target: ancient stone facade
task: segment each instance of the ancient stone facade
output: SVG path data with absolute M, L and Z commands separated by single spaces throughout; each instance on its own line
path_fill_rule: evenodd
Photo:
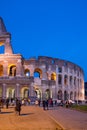
M 46 98 L 50 98 L 64 100 L 68 99 L 77 100 L 84 100 L 84 73 L 82 69 L 77 65 L 68 61 L 50 57 L 40 56 L 39 55 L 38 59 L 34 58 L 30 58 L 29 60 L 24 59 L 21 54 L 14 54 L 12 49 L 11 42 L 11 34 L 8 32 L 7 31 L 2 18 L 0 18 L 0 46 L 4 46 L 4 54 L 0 54 L 0 97 L 7 98 L 16 98 L 14 97 L 21 98 L 25 98 L 36 97 L 41 99 Z

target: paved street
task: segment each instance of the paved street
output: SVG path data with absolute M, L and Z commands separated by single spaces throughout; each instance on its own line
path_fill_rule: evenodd
M 2 113 L 0 115 L 0 130 L 62 130 L 61 127 L 65 130 L 87 130 L 87 113 L 80 112 L 75 110 L 68 109 L 60 107 L 49 108 L 49 110 L 45 110 L 45 112 L 42 107 L 34 106 L 22 106 L 21 116 L 16 115 L 13 107 L 11 107 L 8 109 L 4 108 L 2 109 Z
M 46 112 L 43 111 L 40 107 L 36 106 L 22 106 L 21 116 L 20 114 L 20 116 L 15 114 L 14 109 L 13 107 L 8 109 L 4 108 L 2 109 L 2 113 L 0 115 L 0 130 L 61 130 L 57 123 L 48 116 Z
M 57 107 L 59 108 L 55 108 L 54 110 L 51 109 L 48 111 L 47 112 L 51 117 L 57 121 L 58 121 L 59 124 L 66 130 L 87 130 L 87 113 L 85 113 L 78 111 L 65 108 L 61 107 Z

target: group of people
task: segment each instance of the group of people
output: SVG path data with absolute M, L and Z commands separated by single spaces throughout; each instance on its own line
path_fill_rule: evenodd
M 38 106 L 42 106 L 43 108 L 43 110 L 48 110 L 48 107 L 53 107 L 53 101 L 50 97 L 50 99 L 44 99 L 41 101 L 40 99 L 35 101 L 35 105 Z
M 1 114 L 1 109 L 4 108 L 4 104 L 8 110 L 8 108 L 10 103 L 9 98 L 5 99 L 0 98 L 0 112 Z M 15 105 L 15 111 L 17 115 L 20 115 L 21 109 L 21 101 L 17 99 L 16 98 Z

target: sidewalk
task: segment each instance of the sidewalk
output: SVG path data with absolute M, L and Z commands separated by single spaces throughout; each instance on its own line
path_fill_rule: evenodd
M 78 111 L 65 108 L 61 107 L 57 107 L 53 108 L 49 108 L 51 109 L 48 111 L 46 111 L 48 115 L 51 115 L 49 116 L 53 118 L 51 119 L 53 119 L 57 122 L 62 126 L 63 129 L 64 127 L 64 130 L 87 130 L 87 113 L 82 112 Z
M 47 111 L 44 111 L 41 107 L 35 106 L 22 106 L 21 116 L 20 114 L 20 116 L 15 114 L 13 106 L 12 108 L 7 108 L 9 109 L 4 108 L 2 109 L 2 113 L 0 115 L 0 130 L 62 130 L 60 126 L 53 120 L 52 120 L 46 112 Z

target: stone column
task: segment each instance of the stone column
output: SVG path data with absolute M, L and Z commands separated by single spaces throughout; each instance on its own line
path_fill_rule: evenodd
M 62 67 L 62 98 L 64 101 L 64 89 L 65 91 L 64 84 L 64 75 L 65 71 L 64 73 L 64 67 Z
M 21 62 L 21 59 L 18 59 L 17 64 L 16 76 L 21 76 L 23 74 L 23 70 Z
M 5 46 L 5 54 L 13 54 L 13 52 L 10 40 L 10 35 L 7 39 L 6 37 Z
M 56 66 L 56 91 L 59 91 L 58 90 L 58 66 Z M 57 93 L 58 92 L 56 92 L 56 93 Z
M 34 89 L 34 84 L 32 82 L 30 85 L 30 97 L 35 96 Z
M 20 84 L 16 84 L 15 95 L 16 98 L 21 98 L 20 89 Z
M 8 76 L 8 61 L 5 60 L 3 66 L 3 76 Z
M 2 97 L 5 98 L 6 98 L 6 89 L 7 85 L 5 84 L 3 84 L 2 91 Z

